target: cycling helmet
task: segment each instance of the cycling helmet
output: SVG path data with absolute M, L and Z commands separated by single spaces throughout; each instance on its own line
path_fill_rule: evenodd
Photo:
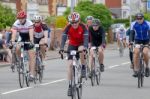
M 19 11 L 17 14 L 17 19 L 26 18 L 27 16 L 25 11 Z
M 43 18 L 39 15 L 35 15 L 33 18 L 34 21 L 41 21 L 42 19 Z
M 86 22 L 88 20 L 93 20 L 95 18 L 92 16 L 87 16 L 86 18 Z
M 92 22 L 93 27 L 95 25 L 100 25 L 100 20 L 98 19 L 93 19 Z
M 143 18 L 144 17 L 143 13 L 138 13 L 134 16 L 137 18 Z
M 80 20 L 80 14 L 76 12 L 72 12 L 74 13 L 71 13 L 68 17 L 69 22 L 76 22 Z
M 124 26 L 122 24 L 119 28 L 120 30 L 124 30 Z

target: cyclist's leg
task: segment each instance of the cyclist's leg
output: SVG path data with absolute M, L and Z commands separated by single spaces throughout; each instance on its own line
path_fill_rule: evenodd
M 39 42 L 39 43 L 41 46 L 40 45 L 40 50 L 42 54 L 43 65 L 44 64 L 45 66 L 45 62 L 46 52 L 47 47 L 44 43 L 45 41 L 43 37 Z
M 89 64 L 90 72 L 93 67 L 93 56 L 94 52 L 93 49 L 90 49 L 89 62 Z
M 30 48 L 28 49 L 29 61 L 29 68 L 31 80 L 32 80 L 33 77 L 34 79 L 35 71 L 35 52 L 33 48 L 32 49 Z
M 133 56 L 134 68 L 134 72 L 133 76 L 136 77 L 139 70 L 139 48 L 134 48 L 134 56 L 133 54 L 134 58 Z
M 119 37 L 117 38 L 118 50 L 120 47 L 120 38 Z
M 149 57 L 148 53 L 149 51 L 148 47 L 146 47 L 143 49 L 144 59 L 146 65 L 145 74 L 146 77 L 149 77 Z
M 85 61 L 86 63 L 84 55 L 86 53 L 82 52 L 84 53 L 80 53 L 80 58 L 82 66 L 82 77 L 85 78 L 86 76 L 86 66 L 85 63 L 86 65 Z M 84 47 L 83 46 L 79 46 L 78 51 L 83 51 L 84 49 Z
M 98 50 L 99 50 L 99 58 L 100 68 L 101 72 L 104 72 L 104 62 L 103 64 L 104 56 L 104 48 L 100 46 Z

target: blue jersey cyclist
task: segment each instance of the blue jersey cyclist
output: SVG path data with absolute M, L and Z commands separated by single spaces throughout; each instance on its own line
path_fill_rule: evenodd
M 136 19 L 137 20 L 131 23 L 130 31 L 131 29 L 130 38 L 130 43 L 135 42 L 134 57 L 133 56 L 134 62 L 133 60 L 134 64 L 134 72 L 133 76 L 136 77 L 137 77 L 137 76 L 139 69 L 139 64 L 138 60 L 139 54 L 139 47 L 137 45 L 139 44 L 148 45 L 150 40 L 150 22 L 145 20 L 144 19 L 144 15 L 141 13 L 137 13 L 135 17 Z M 149 66 L 148 68 L 149 62 L 149 58 L 148 54 L 149 50 L 148 47 L 144 47 L 143 51 L 145 64 L 146 64 L 145 72 L 145 76 L 148 77 L 149 77 Z

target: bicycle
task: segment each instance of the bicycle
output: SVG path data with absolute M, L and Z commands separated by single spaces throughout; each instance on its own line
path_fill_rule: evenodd
M 40 45 L 39 44 L 35 44 L 36 56 L 36 67 L 35 72 L 36 70 L 35 79 L 35 84 L 37 79 L 38 80 L 39 80 L 40 83 L 42 83 L 43 76 L 43 72 L 44 68 L 42 64 L 42 56 L 40 50 Z
M 72 71 L 72 75 L 71 84 L 72 94 L 71 98 L 74 99 L 78 99 L 76 98 L 81 99 L 82 95 L 82 78 L 81 73 L 82 67 L 79 61 L 80 60 L 76 58 L 76 55 L 83 52 L 84 51 L 80 51 L 72 50 L 70 52 L 66 51 L 63 52 L 66 53 L 67 53 L 73 56 L 73 60 Z M 61 54 L 61 58 L 63 59 L 63 54 Z
M 17 43 L 21 46 L 20 51 L 21 49 L 21 55 L 19 63 L 19 69 L 18 67 L 19 73 L 18 71 L 19 77 L 19 84 L 22 89 L 24 85 L 24 81 L 26 81 L 26 84 L 28 88 L 30 84 L 29 77 L 29 70 L 28 66 L 29 68 L 28 58 L 28 54 L 26 50 L 24 50 L 24 45 L 26 44 L 30 44 L 30 42 L 19 42 Z
M 93 61 L 92 66 L 93 64 L 91 71 L 91 83 L 93 87 L 95 85 L 95 81 L 96 81 L 98 86 L 100 83 L 101 73 L 100 69 L 99 56 L 98 51 L 98 47 L 93 46 L 93 47 L 90 48 L 94 50 L 93 59 Z
M 139 45 L 137 44 L 134 46 L 140 49 L 139 56 L 139 65 L 140 67 L 138 73 L 138 78 L 137 76 L 138 80 L 138 88 L 143 87 L 144 77 L 145 72 L 144 61 L 143 51 L 144 47 L 149 47 L 149 45 L 145 45 L 141 44 Z
M 124 51 L 124 49 L 123 38 L 120 38 L 120 41 L 119 52 L 120 57 L 123 57 Z

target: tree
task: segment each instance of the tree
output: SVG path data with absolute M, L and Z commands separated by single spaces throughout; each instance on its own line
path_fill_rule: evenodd
M 0 2 L 0 29 L 3 29 L 7 27 L 5 26 L 12 26 L 13 22 L 15 21 L 15 15 L 9 7 L 5 6 L 3 6 Z
M 104 26 L 105 30 L 109 30 L 108 29 L 113 22 L 112 18 L 111 17 L 111 13 L 108 9 L 107 7 L 102 4 L 94 4 L 90 1 L 83 1 L 79 3 L 78 4 L 75 8 L 74 10 L 77 12 L 79 12 L 81 16 L 81 20 L 84 22 L 85 22 L 85 18 L 89 15 L 94 16 L 92 17 L 100 19 L 103 26 Z M 67 15 L 70 13 L 70 9 L 68 8 L 64 14 L 65 16 L 69 16 Z

